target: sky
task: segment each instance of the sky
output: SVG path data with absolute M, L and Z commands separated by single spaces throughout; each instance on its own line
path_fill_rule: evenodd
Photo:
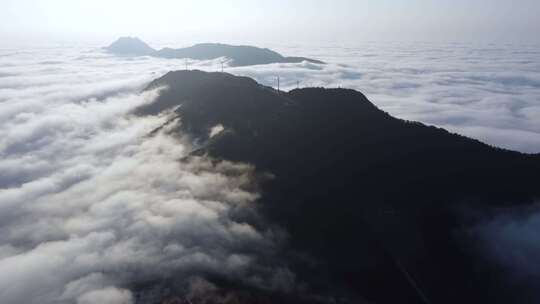
M 146 40 L 171 37 L 192 41 L 235 41 L 254 42 L 343 43 L 352 43 L 365 40 L 467 41 L 540 42 L 536 31 L 540 26 L 540 19 L 535 16 L 540 10 L 540 0 L 477 0 L 473 1 L 461 0 L 380 0 L 376 1 L 360 0 L 276 0 L 272 1 L 236 0 L 227 1 L 207 0 L 188 1 L 182 0 L 154 0 L 150 1 L 130 0 L 3 0 L 0 11 L 0 34 L 4 43 L 27 39 L 92 39 L 97 40 L 127 35 L 138 36 Z

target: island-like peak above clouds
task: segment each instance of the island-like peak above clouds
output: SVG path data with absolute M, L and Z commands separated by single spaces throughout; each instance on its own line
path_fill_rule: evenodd
M 287 57 L 269 49 L 243 45 L 239 46 L 215 43 L 207 43 L 199 44 L 189 47 L 176 49 L 170 48 L 164 48 L 160 50 L 155 50 L 138 38 L 130 37 L 122 37 L 104 49 L 111 53 L 124 56 L 128 55 L 133 56 L 152 56 L 166 58 L 186 58 L 198 60 L 209 60 L 223 57 L 230 58 L 230 66 L 244 66 L 277 63 L 294 63 L 306 61 L 323 65 L 322 61 L 301 57 Z
M 105 48 L 108 51 L 117 55 L 132 56 L 140 56 L 155 55 L 156 51 L 140 39 L 136 37 L 121 37 L 114 42 L 109 46 Z

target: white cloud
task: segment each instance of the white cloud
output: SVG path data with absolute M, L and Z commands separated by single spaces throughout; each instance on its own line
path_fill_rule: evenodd
M 211 138 L 219 134 L 224 131 L 224 126 L 222 124 L 218 124 L 211 128 L 209 135 L 210 139 Z
M 138 92 L 149 80 L 172 68 L 175 61 L 152 60 L 141 58 L 130 61 L 95 53 L 81 61 L 76 52 L 68 50 L 64 60 L 55 69 L 41 68 L 49 51 L 12 56 L 8 59 L 16 64 L 4 68 L 9 75 L 0 92 L 0 169 L 0 279 L 0 297 L 3 303 L 132 303 L 135 297 L 129 287 L 136 283 L 172 277 L 187 280 L 190 276 L 208 273 L 270 288 L 279 274 L 280 265 L 265 266 L 275 247 L 276 238 L 271 229 L 251 227 L 249 215 L 256 212 L 254 203 L 259 194 L 245 190 L 251 179 L 253 168 L 247 165 L 212 161 L 203 157 L 187 157 L 190 150 L 189 139 L 173 138 L 163 131 L 151 136 L 147 135 L 168 120 L 167 114 L 157 117 L 135 117 L 129 113 L 138 106 L 152 101 L 159 92 Z
M 130 292 L 127 290 L 118 289 L 113 287 L 109 287 L 99 290 L 94 290 L 84 294 L 80 296 L 77 300 L 77 304 L 129 304 L 133 303 L 133 298 Z

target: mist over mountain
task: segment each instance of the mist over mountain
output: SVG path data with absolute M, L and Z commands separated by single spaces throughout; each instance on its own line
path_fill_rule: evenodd
M 305 54 L 330 62 L 322 65 L 307 62 L 226 68 L 231 74 L 194 71 L 166 72 L 185 68 L 184 61 L 151 56 L 115 56 L 92 47 L 0 50 L 0 250 L 0 303 L 70 304 L 75 303 L 154 304 L 175 303 L 538 303 L 540 207 L 538 203 L 538 154 L 525 154 L 502 149 L 435 127 L 395 118 L 404 117 L 440 126 L 448 122 L 467 127 L 488 126 L 492 135 L 502 134 L 499 140 L 486 143 L 536 152 L 537 74 L 526 62 L 537 59 L 535 50 L 508 48 L 503 51 L 451 47 L 413 48 L 410 56 L 403 55 L 408 45 L 397 48 L 374 46 L 349 49 L 295 48 L 283 52 Z M 190 67 L 210 71 L 220 70 L 222 59 L 193 61 Z M 469 53 L 478 54 L 478 65 L 459 64 Z M 273 89 L 279 74 L 284 92 Z M 484 139 L 476 133 L 454 132 Z M 514 138 L 523 145 L 511 145 Z
M 540 38 L 540 0 L 410 1 L 396 0 L 374 1 L 342 0 L 249 1 L 5 0 L 0 7 L 0 304 L 536 304 L 540 303 Z
M 489 257 L 490 253 L 480 249 L 486 236 L 470 233 L 499 210 L 534 207 L 539 198 L 540 156 L 499 149 L 469 138 L 415 122 L 397 119 L 378 109 L 362 94 L 354 90 L 340 89 L 308 88 L 282 92 L 261 85 L 251 79 L 227 74 L 196 71 L 178 71 L 169 73 L 151 83 L 147 89 L 166 87 L 156 101 L 138 108 L 137 115 L 155 115 L 173 109 L 181 124 L 170 130 L 171 134 L 188 134 L 199 147 L 193 155 L 207 155 L 218 159 L 253 164 L 259 174 L 269 175 L 273 178 L 261 183 L 261 214 L 285 229 L 289 235 L 288 249 L 282 252 L 298 281 L 309 286 L 308 290 L 353 302 L 365 299 L 374 303 L 451 303 L 462 302 L 491 303 L 533 303 L 537 282 L 516 283 L 505 268 Z M 511 255 L 511 249 L 499 249 Z
M 318 64 L 323 64 L 322 61 L 301 57 L 285 57 L 278 53 L 271 50 L 250 46 L 236 46 L 224 44 L 212 43 L 197 44 L 193 46 L 179 49 L 165 48 L 159 50 L 155 50 L 139 39 L 134 37 L 122 37 L 104 49 L 112 53 L 124 56 L 128 55 L 135 56 L 153 56 L 165 58 L 184 58 L 198 60 L 207 60 L 221 58 L 223 57 L 229 59 L 228 64 L 231 66 L 245 66 L 276 63 L 296 63 L 305 61 Z

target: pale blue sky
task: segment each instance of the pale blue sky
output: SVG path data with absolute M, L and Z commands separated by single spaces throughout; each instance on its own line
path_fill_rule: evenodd
M 0 6 L 0 33 L 5 37 L 24 37 L 30 35 L 43 37 L 54 36 L 79 37 L 115 37 L 121 35 L 134 35 L 144 37 L 181 37 L 202 40 L 230 40 L 288 42 L 292 41 L 337 42 L 360 40 L 439 40 L 462 41 L 478 40 L 495 41 L 539 41 L 540 20 L 537 16 L 540 11 L 540 0 L 534 0 L 339 0 L 198 0 L 194 1 L 168 0 L 3 0 Z

